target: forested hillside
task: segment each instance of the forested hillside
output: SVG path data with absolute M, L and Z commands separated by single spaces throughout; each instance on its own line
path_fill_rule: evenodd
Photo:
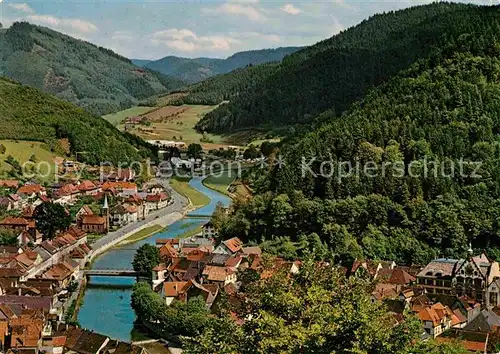
M 240 94 L 238 99 L 220 107 L 205 117 L 198 125 L 198 129 L 214 132 L 224 132 L 247 127 L 266 126 L 270 129 L 297 124 L 310 124 L 316 115 L 328 109 L 334 110 L 338 116 L 355 101 L 363 97 L 367 90 L 384 82 L 400 71 L 419 59 L 428 57 L 448 42 L 456 40 L 464 33 L 473 31 L 479 15 L 475 5 L 440 3 L 416 7 L 400 11 L 377 15 L 329 39 L 297 52 L 287 57 L 276 71 L 260 84 Z
M 168 56 L 158 60 L 149 62 L 138 60 L 132 61 L 139 65 L 179 79 L 191 83 L 195 83 L 214 76 L 231 72 L 231 71 L 251 65 L 255 65 L 272 62 L 280 62 L 284 57 L 297 51 L 301 47 L 280 47 L 282 48 L 257 50 L 241 52 L 235 54 L 225 59 L 205 58 L 185 58 L 173 56 Z
M 6 76 L 22 83 L 41 89 L 62 99 L 74 103 L 98 115 L 120 110 L 135 105 L 139 100 L 177 88 L 182 84 L 179 80 L 164 76 L 164 75 L 137 67 L 129 60 L 107 49 L 70 37 L 49 29 L 25 23 L 14 23 L 8 30 L 0 32 L 0 75 Z
M 259 84 L 279 67 L 277 63 L 269 63 L 256 66 L 252 66 L 235 70 L 230 73 L 211 78 L 201 83 L 190 85 L 185 91 L 187 95 L 177 100 L 176 104 L 202 104 L 215 105 L 228 100 L 237 99 L 242 92 L 246 92 L 250 90 L 255 86 Z
M 262 193 L 248 203 L 238 205 L 234 217 L 229 219 L 221 217 L 222 235 L 237 235 L 245 241 L 264 242 L 268 249 L 291 258 L 306 251 L 314 252 L 319 258 L 332 257 L 346 261 L 359 257 L 394 260 L 403 263 L 423 263 L 437 256 L 460 257 L 465 255 L 470 242 L 475 249 L 487 249 L 492 256 L 500 257 L 500 178 L 498 174 L 500 166 L 500 40 L 497 34 L 500 29 L 500 7 L 458 6 L 455 13 L 447 19 L 447 24 L 461 30 L 462 34 L 451 38 L 440 48 L 435 47 L 429 58 L 420 60 L 368 94 L 341 116 L 332 111 L 324 113 L 317 119 L 327 124 L 302 138 L 289 140 L 282 148 L 283 161 L 257 180 L 254 187 Z M 357 168 L 348 173 L 347 163 Z
M 148 156 L 152 157 L 156 156 L 147 144 L 140 139 L 129 135 L 124 135 L 108 122 L 100 117 L 91 114 L 73 104 L 61 101 L 50 95 L 33 88 L 19 84 L 4 78 L 0 78 L 0 139 L 24 140 L 45 142 L 54 151 L 65 153 L 64 148 L 61 143 L 61 139 L 68 139 L 71 152 L 74 156 L 78 151 L 79 160 L 95 165 L 108 161 L 115 163 L 139 160 Z

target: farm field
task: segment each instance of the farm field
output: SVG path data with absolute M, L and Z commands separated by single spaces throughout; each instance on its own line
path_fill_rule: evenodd
M 202 133 L 197 132 L 194 128 L 197 122 L 206 114 L 216 108 L 216 106 L 200 105 L 183 105 L 181 106 L 147 107 L 135 107 L 119 112 L 110 115 L 104 116 L 105 119 L 116 125 L 118 129 L 124 131 L 126 127 L 121 122 L 128 117 L 140 115 L 146 118 L 149 124 L 143 125 L 127 126 L 127 131 L 138 136 L 146 140 L 158 140 L 183 141 L 188 145 L 192 143 L 200 143 L 205 150 L 224 148 L 231 146 L 240 145 L 244 148 L 242 144 L 234 144 L 228 141 L 226 136 L 215 135 L 211 134 L 205 134 L 205 140 Z
M 0 140 L 0 144 L 5 147 L 5 153 L 0 155 L 0 175 L 4 175 L 13 169 L 6 161 L 7 157 L 11 156 L 19 162 L 21 166 L 33 156 L 35 163 L 39 163 L 39 171 L 41 176 L 47 176 L 43 178 L 39 176 L 38 179 L 45 180 L 51 180 L 54 178 L 55 170 L 55 162 L 58 156 L 49 150 L 44 143 L 39 142 L 25 141 Z
M 115 113 L 103 116 L 103 118 L 107 120 L 115 126 L 119 124 L 126 118 L 140 115 L 148 112 L 155 109 L 155 107 L 144 107 L 140 106 L 142 107 L 134 107 Z
M 198 105 L 192 106 L 185 105 L 181 106 L 165 106 L 144 115 L 144 116 L 150 123 L 149 127 L 138 125 L 128 131 L 146 140 L 176 140 L 185 142 L 186 144 L 197 143 L 201 143 L 203 135 L 196 131 L 194 128 L 197 122 L 207 113 L 214 109 L 214 106 L 204 106 Z M 212 142 L 218 144 L 222 144 L 222 137 L 214 135 L 208 134 L 205 136 Z M 123 124 L 118 127 L 123 130 L 125 128 Z

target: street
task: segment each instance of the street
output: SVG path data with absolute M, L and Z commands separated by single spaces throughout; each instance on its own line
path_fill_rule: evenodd
M 105 246 L 149 224 L 154 223 L 155 220 L 159 218 L 176 212 L 179 213 L 183 213 L 189 204 L 189 201 L 170 187 L 167 179 L 155 179 L 150 183 L 157 183 L 162 185 L 168 193 L 172 196 L 173 202 L 172 204 L 162 209 L 151 212 L 145 219 L 125 226 L 116 231 L 110 232 L 95 242 L 95 243 L 90 246 L 96 251 Z

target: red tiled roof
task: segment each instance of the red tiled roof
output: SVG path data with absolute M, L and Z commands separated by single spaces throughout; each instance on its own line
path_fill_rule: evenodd
M 157 266 L 153 268 L 153 271 L 163 271 L 167 270 L 167 265 L 166 267 L 165 263 L 162 263 Z
M 65 345 L 66 341 L 66 336 L 57 336 L 52 338 L 52 345 L 55 347 L 60 347 Z
M 163 201 L 168 199 L 168 196 L 164 193 L 159 193 L 161 194 L 148 195 L 146 196 L 146 200 L 149 202 L 158 202 Z
M 239 252 L 237 251 L 241 250 L 243 243 L 239 238 L 235 237 L 233 238 L 232 238 L 223 242 L 230 251 L 234 253 Z
M 11 188 L 18 188 L 19 184 L 19 181 L 17 180 L 0 180 L 0 187 Z
M 203 271 L 203 275 L 206 275 L 208 280 L 213 281 L 219 281 L 221 282 L 226 280 L 227 275 L 232 274 L 230 270 L 225 267 L 213 266 L 206 266 L 204 270 Z
M 137 190 L 137 186 L 135 183 L 127 182 L 107 182 L 102 185 L 102 190 L 104 191 L 116 189 L 118 190 L 129 189 L 133 189 Z
M 74 194 L 78 194 L 80 192 L 78 188 L 72 184 L 66 184 L 57 190 L 55 194 L 60 197 L 65 196 L 69 196 Z
M 16 268 L 0 268 L 0 278 L 16 278 L 21 277 L 23 273 L 20 270 Z
M 19 188 L 17 192 L 19 194 L 26 194 L 30 195 L 35 193 L 36 194 L 46 190 L 45 189 L 43 186 L 42 186 L 38 184 L 34 184 L 30 185 L 25 185 Z
M 89 225 L 105 225 L 106 223 L 106 219 L 103 217 L 95 215 L 85 215 L 82 220 L 82 224 Z
M 28 220 L 27 220 L 24 218 L 15 217 L 11 216 L 9 216 L 0 221 L 0 226 L 4 225 L 21 226 L 28 226 L 29 224 Z
M 167 243 L 159 249 L 161 258 L 174 258 L 178 257 L 178 252 L 173 246 L 168 243 Z
M 89 180 L 84 180 L 79 184 L 77 188 L 81 191 L 90 191 L 98 189 L 99 187 L 93 182 Z
M 135 194 L 130 196 L 126 199 L 126 202 L 131 203 L 138 204 L 142 204 L 143 200 L 139 195 Z
M 192 284 L 188 281 L 184 282 L 167 282 L 163 283 L 163 291 L 165 296 L 168 297 L 176 297 L 181 294 L 186 292 L 187 291 L 188 285 Z
M 237 257 L 232 257 L 227 260 L 225 265 L 229 267 L 237 267 L 240 263 L 243 257 L 241 256 L 235 256 Z
M 83 215 L 94 215 L 94 213 L 91 208 L 87 205 L 85 205 L 79 210 L 82 211 Z
M 412 276 L 405 271 L 401 269 L 393 269 L 390 277 L 388 280 L 389 283 L 402 285 L 409 284 L 415 281 L 417 279 L 416 278 Z
M 71 226 L 68 230 L 67 232 L 73 236 L 77 240 L 82 238 L 87 235 L 86 234 L 84 231 L 79 228 L 75 226 Z

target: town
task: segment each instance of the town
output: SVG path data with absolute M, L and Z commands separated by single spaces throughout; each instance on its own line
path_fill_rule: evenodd
M 134 181 L 136 173 L 131 169 L 124 169 L 113 175 L 107 175 L 104 181 L 94 180 L 62 183 L 48 186 L 29 182 L 22 184 L 16 180 L 0 180 L 2 195 L 0 202 L 3 217 L 0 221 L 0 229 L 3 244 L 0 248 L 0 304 L 1 318 L 0 349 L 4 351 L 11 350 L 21 353 L 58 353 L 68 350 L 78 353 L 143 353 L 144 349 L 114 340 L 102 335 L 75 327 L 73 317 L 85 279 L 84 269 L 94 256 L 127 236 L 130 232 L 110 238 L 125 226 L 131 226 L 173 203 L 171 196 L 161 184 L 145 184 L 142 191 Z M 35 212 L 41 205 L 59 205 L 71 221 L 70 225 L 60 230 L 52 237 L 43 234 L 37 226 Z
M 350 268 L 321 263 L 320 267 L 334 267 L 345 277 L 361 277 L 373 282 L 372 303 L 382 303 L 394 317 L 394 324 L 404 322 L 406 314 L 413 314 L 422 322 L 424 331 L 419 336 L 424 340 L 435 339 L 439 342 L 458 341 L 471 352 L 489 353 L 497 346 L 500 324 L 500 272 L 499 263 L 488 258 L 487 254 L 473 255 L 471 248 L 466 259 L 436 259 L 426 265 L 398 265 L 393 261 L 355 260 Z M 245 293 L 239 291 L 241 282 L 238 276 L 249 270 L 257 273 L 262 280 L 278 273 L 292 275 L 300 272 L 301 260 L 287 261 L 279 257 L 265 255 L 258 246 L 245 246 L 237 237 L 215 244 L 217 231 L 210 222 L 203 226 L 203 234 L 189 239 L 157 239 L 156 244 L 160 251 L 161 263 L 152 270 L 152 287 L 168 305 L 175 301 L 187 302 L 190 298 L 202 296 L 207 309 L 211 309 L 221 292 L 234 307 L 245 302 Z M 233 320 L 240 325 L 245 322 L 245 318 L 240 318 L 232 311 Z M 270 265 L 262 266 L 265 258 Z
M 500 353 L 500 5 L 490 0 L 414 1 L 289 1 L 231 0 L 205 1 L 62 1 L 0 0 L 0 354 L 295 354 L 299 353 L 418 354 Z
M 108 233 L 146 218 L 152 212 L 163 209 L 173 203 L 170 194 L 160 183 L 146 183 L 140 191 L 133 170 L 127 169 L 106 178 L 103 182 L 88 180 L 45 187 L 35 183 L 21 183 L 15 180 L 0 180 L 0 186 L 5 194 L 0 200 L 5 216 L 0 222 L 0 229 L 4 235 L 10 235 L 15 241 L 0 247 L 0 305 L 2 329 L 0 343 L 2 349 L 22 353 L 34 352 L 58 353 L 64 350 L 79 353 L 143 353 L 145 349 L 79 327 L 73 317 L 78 298 L 86 280 L 85 268 L 96 252 L 91 245 Z M 382 303 L 394 317 L 395 324 L 403 322 L 408 313 L 414 314 L 422 322 L 424 330 L 420 335 L 423 340 L 458 341 L 471 352 L 486 352 L 495 347 L 500 326 L 500 265 L 483 253 L 475 256 L 471 248 L 466 259 L 436 259 L 426 265 L 398 265 L 394 262 L 356 259 L 350 267 L 321 263 L 321 267 L 333 267 L 346 277 L 361 277 L 373 282 L 372 303 Z M 237 237 L 220 241 L 216 227 L 209 221 L 203 225 L 200 233 L 181 239 L 156 239 L 155 244 L 160 256 L 160 263 L 153 268 L 149 277 L 152 289 L 160 295 L 166 305 L 199 297 L 203 299 L 206 309 L 210 310 L 222 295 L 235 307 L 245 301 L 245 293 L 240 291 L 242 274 L 249 271 L 254 272 L 262 279 L 269 278 L 279 272 L 292 276 L 300 271 L 302 260 L 287 261 L 282 258 L 265 254 L 258 245 L 247 246 Z M 36 208 L 44 203 L 59 204 L 72 218 L 70 226 L 60 231 L 52 238 L 45 237 L 37 227 L 34 215 Z M 240 325 L 247 320 L 232 312 L 233 321 Z

